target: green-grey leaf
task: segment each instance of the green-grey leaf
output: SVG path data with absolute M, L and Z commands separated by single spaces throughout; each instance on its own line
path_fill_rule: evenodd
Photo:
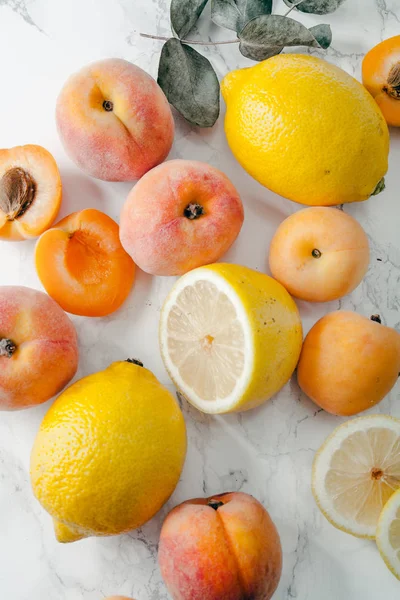
M 211 19 L 219 26 L 224 27 L 238 32 L 242 30 L 245 25 L 252 19 L 261 15 L 271 14 L 272 10 L 272 0 L 212 0 L 211 7 Z
M 158 75 L 158 82 L 170 103 L 192 124 L 202 127 L 212 127 L 219 116 L 220 104 L 220 85 L 214 69 L 208 60 L 188 45 L 182 43 L 174 37 L 164 44 L 161 54 Z
M 319 24 L 308 29 L 314 36 L 318 43 L 321 48 L 326 49 L 331 45 L 332 41 L 332 33 L 330 25 L 326 24 Z
M 322 14 L 320 15 L 331 13 L 335 11 L 345 0 L 302 0 L 296 8 L 300 11 L 305 13 Z M 284 0 L 285 4 L 290 7 L 298 3 L 299 0 Z
M 281 52 L 285 46 L 312 46 L 319 47 L 319 44 L 312 32 L 299 22 L 287 17 L 276 15 L 265 15 L 256 18 L 249 22 L 239 34 L 240 44 L 240 51 L 246 57 L 258 61 L 264 60 Z
M 208 1 L 209 0 L 172 0 L 170 10 L 170 18 L 172 27 L 174 31 L 179 38 L 184 39 L 193 28 L 201 15 Z

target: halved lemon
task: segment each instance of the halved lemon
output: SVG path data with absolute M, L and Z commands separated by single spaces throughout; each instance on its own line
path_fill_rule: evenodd
M 191 403 L 200 410 L 207 413 L 224 413 L 249 409 L 261 404 L 277 392 L 290 378 L 297 364 L 302 344 L 302 327 L 296 304 L 283 286 L 271 277 L 245 267 L 231 264 L 214 264 L 196 269 L 186 274 L 177 281 L 163 306 L 160 322 L 160 347 L 165 366 L 176 386 Z
M 327 439 L 315 456 L 312 477 L 312 490 L 317 503 L 326 518 L 336 527 L 357 537 L 375 538 L 378 521 L 382 508 L 396 490 L 400 488 L 400 420 L 384 415 L 372 415 L 351 420 L 338 427 Z
M 379 519 L 376 537 L 376 541 L 381 555 L 386 564 L 393 574 L 400 580 L 400 489 L 393 494 L 383 509 Z

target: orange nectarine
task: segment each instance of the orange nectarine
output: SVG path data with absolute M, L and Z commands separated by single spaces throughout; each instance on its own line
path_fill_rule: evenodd
M 336 415 L 349 416 L 357 414 L 372 407 L 382 400 L 395 384 L 400 373 L 400 334 L 395 330 L 381 324 L 379 316 L 375 315 L 370 319 L 350 311 L 336 311 L 325 316 L 316 323 L 305 338 L 297 371 L 299 384 L 302 390 L 319 406 L 328 412 Z
M 351 216 L 335 208 L 323 207 L 313 207 L 296 212 L 283 221 L 276 231 L 270 246 L 269 263 L 272 275 L 293 295 L 302 300 L 322 302 L 338 299 L 354 290 L 360 283 L 367 271 L 369 263 L 369 244 L 367 236 L 360 224 Z

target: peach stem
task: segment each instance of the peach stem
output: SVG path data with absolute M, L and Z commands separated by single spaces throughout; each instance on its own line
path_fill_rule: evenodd
M 222 506 L 224 506 L 224 503 L 220 501 L 214 500 L 210 500 L 207 505 L 216 511 Z
M 381 318 L 379 314 L 375 314 L 371 316 L 370 319 L 371 320 L 380 324 L 382 323 L 382 322 Z
M 185 208 L 184 212 L 184 216 L 190 220 L 194 220 L 198 218 L 203 215 L 204 215 L 204 208 L 199 204 L 195 203 L 191 203 Z
M 12 340 L 4 338 L 0 340 L 0 357 L 2 356 L 6 356 L 7 358 L 11 358 L 17 348 L 15 344 Z
M 126 359 L 126 362 L 142 367 L 144 367 L 143 363 L 140 361 L 136 359 L 132 359 L 128 358 L 130 359 Z

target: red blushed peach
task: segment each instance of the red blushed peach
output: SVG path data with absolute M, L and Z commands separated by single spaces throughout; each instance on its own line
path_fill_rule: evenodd
M 172 145 L 174 133 L 174 122 L 168 102 L 160 87 L 148 74 L 138 67 L 127 61 L 115 58 L 100 61 L 89 65 L 70 77 L 64 86 L 57 101 L 56 116 L 58 130 L 63 144 L 71 159 L 83 170 L 92 176 L 106 181 L 130 181 L 138 179 L 150 169 L 163 161 L 167 156 Z
M 78 349 L 76 333 L 72 323 L 57 303 L 44 293 L 25 287 L 8 286 L 0 288 L 0 410 L 15 410 L 25 408 L 43 403 L 61 391 L 74 376 L 78 365 Z
M 229 249 L 239 234 L 244 218 L 243 205 L 236 189 L 227 177 L 214 167 L 198 161 L 172 160 L 157 167 L 145 175 L 130 192 L 121 214 L 120 237 L 122 245 L 138 266 L 146 272 L 155 275 L 181 275 L 197 267 L 215 262 Z
M 188 501 L 177 507 L 169 514 L 162 527 L 159 549 L 159 563 L 163 578 L 171 595 L 174 600 L 269 600 L 278 586 L 282 567 L 282 555 L 279 535 L 268 513 L 258 501 L 245 493 L 229 493 L 206 499 L 196 499 Z

